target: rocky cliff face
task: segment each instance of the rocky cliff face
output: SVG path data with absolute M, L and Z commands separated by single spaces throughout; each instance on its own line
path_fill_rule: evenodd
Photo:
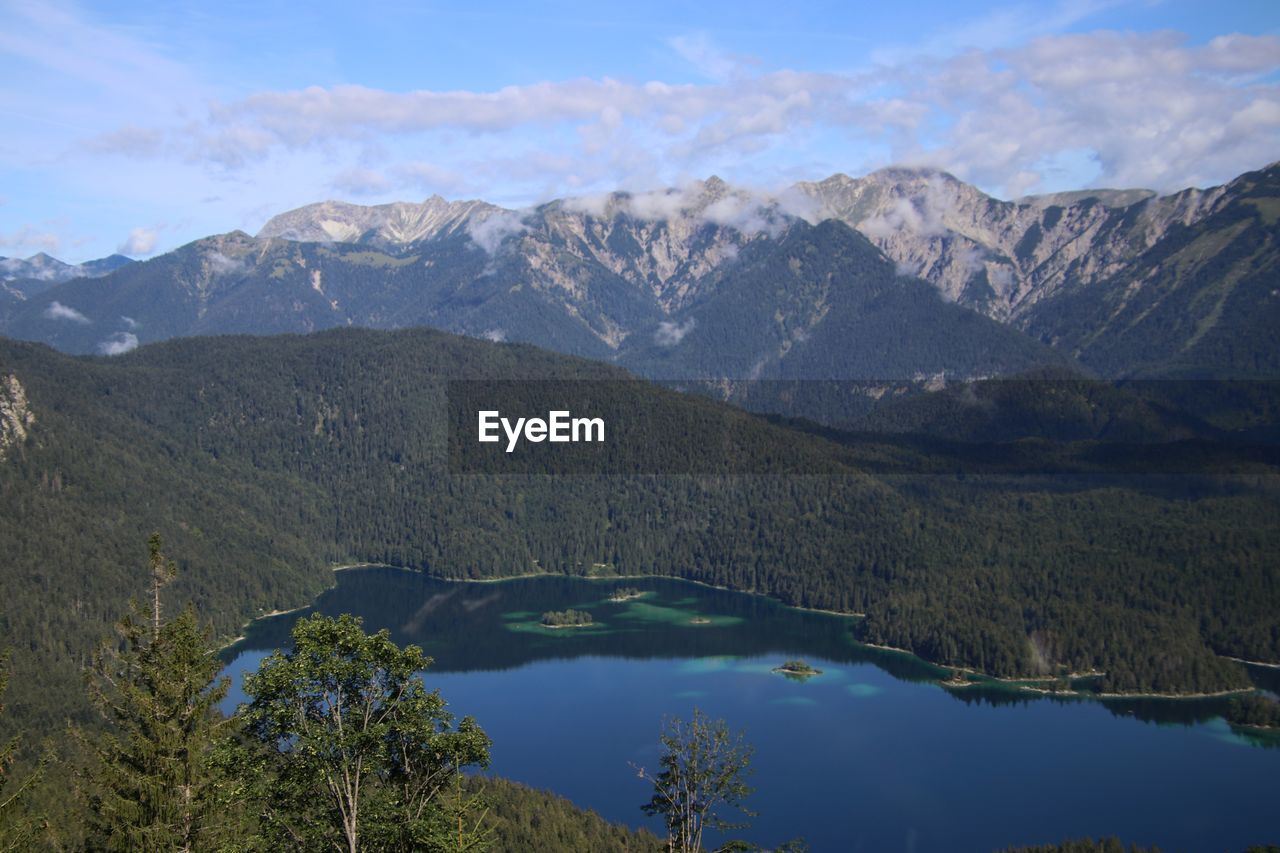
M 421 203 L 399 202 L 373 206 L 364 206 L 338 201 L 327 201 L 309 205 L 273 217 L 259 232 L 258 238 L 279 238 L 301 242 L 366 242 L 385 245 L 404 245 L 450 233 L 501 211 L 499 207 L 480 201 L 449 202 L 436 195 Z
M 736 258 L 743 247 L 760 238 L 777 238 L 795 218 L 774 200 L 734 188 L 715 177 L 675 189 L 640 194 L 622 193 L 554 202 L 531 212 L 526 219 L 528 233 L 521 241 L 520 250 L 537 259 L 538 269 L 552 270 L 558 256 L 597 263 L 653 300 L 661 312 L 669 314 L 687 306 L 699 296 L 698 284 L 711 271 Z
M 901 273 L 930 281 L 946 300 L 963 304 L 997 320 L 1024 327 L 1038 302 L 1066 287 L 1087 286 L 1117 274 L 1125 264 L 1160 241 L 1174 225 L 1194 226 L 1226 204 L 1235 184 L 1160 197 L 1147 190 L 1102 190 L 1059 193 L 1010 201 L 996 200 L 942 170 L 890 168 L 857 179 L 839 173 L 819 182 L 802 182 L 773 197 L 734 188 L 715 177 L 677 189 L 638 194 L 620 193 L 558 201 L 531 210 L 507 211 L 482 202 L 447 202 L 436 196 L 421 204 L 400 203 L 368 207 L 337 202 L 310 205 L 272 218 L 257 236 L 305 242 L 361 242 L 390 248 L 466 232 L 491 252 L 512 241 L 552 286 L 574 293 L 575 276 L 560 260 L 594 261 L 650 295 L 664 312 L 677 311 L 695 299 L 694 283 L 760 236 L 778 237 L 791 221 L 835 218 L 858 230 L 895 262 Z
M 1280 272 L 1280 165 L 1218 187 L 1158 197 L 1144 190 L 1097 190 L 1000 201 L 940 170 L 888 168 L 859 179 L 841 175 L 767 194 L 735 188 L 715 177 L 670 190 L 566 199 L 514 211 L 477 201 L 405 203 L 367 206 L 326 201 L 278 215 L 255 238 L 239 232 L 207 238 L 94 281 L 69 281 L 34 299 L 0 305 L 0 332 L 79 352 L 121 353 L 128 345 L 191 334 L 303 332 L 347 324 L 383 328 L 422 325 L 500 340 L 524 341 L 591 358 L 637 360 L 658 372 L 680 362 L 679 352 L 716 332 L 716 342 L 699 361 L 743 364 L 749 376 L 761 357 L 739 340 L 759 317 L 769 319 L 767 337 L 782 329 L 774 361 L 801 362 L 794 350 L 822 351 L 820 374 L 842 374 L 868 343 L 847 337 L 860 321 L 849 313 L 836 325 L 833 304 L 879 306 L 861 299 L 871 288 L 898 306 L 899 316 L 876 315 L 899 331 L 882 342 L 886 352 L 924 356 L 931 376 L 952 362 L 985 372 L 1026 362 L 1022 356 L 983 367 L 972 340 L 959 344 L 959 313 L 934 311 L 918 291 L 921 279 L 951 308 L 970 309 L 1110 376 L 1158 373 L 1170 364 L 1253 375 L 1270 371 L 1274 280 Z M 831 229 L 788 244 L 790 235 L 825 223 L 862 235 L 853 244 Z M 712 309 L 737 317 L 736 325 L 720 325 Z M 820 334 L 822 324 L 842 327 L 846 337 Z M 897 372 L 926 370 L 895 361 Z
M 29 406 L 24 388 L 16 376 L 11 374 L 0 378 L 0 461 L 2 461 L 26 440 L 30 429 L 35 422 L 35 416 Z
M 920 276 L 936 286 L 944 298 L 972 307 L 992 318 L 1021 325 L 1039 301 L 1066 286 L 1086 286 L 1118 272 L 1124 264 L 1162 239 L 1174 224 L 1193 225 L 1217 210 L 1231 189 L 1187 190 L 1164 198 L 1142 190 L 1065 193 L 1010 202 L 997 200 L 941 171 L 887 168 L 859 180 L 838 174 L 818 183 L 802 183 L 796 187 L 819 202 L 825 214 L 841 219 L 864 234 L 907 273 Z

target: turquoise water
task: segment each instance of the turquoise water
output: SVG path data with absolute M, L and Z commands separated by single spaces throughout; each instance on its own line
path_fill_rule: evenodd
M 1280 750 L 1236 733 L 1219 718 L 1219 702 L 1036 700 L 981 686 L 949 691 L 935 684 L 940 671 L 904 655 L 863 648 L 850 639 L 851 619 L 788 609 L 768 600 L 669 580 L 584 581 L 542 577 L 494 584 L 452 584 L 383 568 L 338 573 L 339 583 L 307 610 L 256 622 L 227 656 L 236 681 L 274 648 L 286 646 L 292 621 L 313 611 L 360 614 L 367 629 L 389 628 L 398 642 L 416 642 L 437 662 L 425 675 L 429 688 L 439 688 L 455 713 L 474 715 L 494 740 L 492 772 L 552 790 L 615 821 L 652 826 L 638 808 L 649 792 L 636 767 L 656 767 L 663 717 L 690 715 L 694 707 L 724 719 L 756 748 L 751 806 L 761 814 L 738 836 L 766 846 L 802 836 L 815 851 L 982 850 L 1108 834 L 1170 850 L 1233 850 L 1280 839 L 1276 784 L 1280 776 Z M 537 625 L 542 611 L 571 608 L 590 611 L 596 622 L 589 628 L 550 631 Z M 806 680 L 789 679 L 770 670 L 791 657 L 801 657 L 823 672 Z M 613 604 L 606 597 L 622 584 L 646 591 L 639 600 Z M 244 697 L 237 690 L 226 702 L 229 709 Z

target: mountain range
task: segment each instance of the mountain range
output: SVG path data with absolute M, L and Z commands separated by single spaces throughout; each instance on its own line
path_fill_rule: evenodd
M 329 200 L 272 217 L 255 237 L 238 231 L 204 238 L 146 262 L 123 265 L 98 278 L 72 278 L 0 303 L 0 333 L 78 353 L 117 354 L 141 343 L 189 335 L 301 332 L 344 326 L 387 328 L 426 326 L 496 341 L 519 341 L 622 365 L 646 377 L 728 384 L 756 380 L 965 381 L 1053 367 L 1101 377 L 1260 378 L 1280 372 L 1280 251 L 1280 165 L 1272 165 L 1219 186 L 1161 196 L 1146 190 L 1081 191 L 1000 201 L 940 170 L 890 168 L 856 179 L 841 174 L 768 194 L 731 186 L 715 177 L 670 190 L 562 199 L 522 210 L 434 196 L 424 202 L 362 206 Z
M 25 259 L 0 257 L 0 302 L 28 299 L 53 286 L 77 278 L 95 278 L 103 276 L 133 262 L 131 258 L 118 254 L 78 264 L 69 264 L 42 252 Z

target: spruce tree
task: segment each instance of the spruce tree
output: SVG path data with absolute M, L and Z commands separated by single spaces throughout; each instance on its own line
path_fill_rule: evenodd
M 175 575 L 175 566 L 162 555 L 159 534 L 150 537 L 151 607 L 136 606 L 117 624 L 118 642 L 104 647 L 95 657 L 88 676 L 91 697 L 108 722 L 103 732 L 94 736 L 79 732 L 94 759 L 85 776 L 93 843 L 115 850 L 192 850 L 205 845 L 216 834 L 218 818 L 216 807 L 217 779 L 209 766 L 211 748 L 225 722 L 216 708 L 229 686 L 228 678 L 215 681 L 221 668 L 209 635 L 190 605 L 170 621 L 163 621 L 160 591 Z

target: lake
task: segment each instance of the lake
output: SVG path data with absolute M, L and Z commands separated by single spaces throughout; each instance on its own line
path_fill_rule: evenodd
M 491 773 L 554 791 L 615 821 L 661 829 L 639 811 L 650 790 L 634 767 L 656 768 L 663 717 L 688 717 L 695 707 L 741 731 L 756 750 L 750 804 L 760 815 L 738 836 L 766 846 L 803 836 L 814 851 L 983 851 L 1090 836 L 1111 836 L 1168 850 L 1242 850 L 1248 845 L 1280 840 L 1280 747 L 1235 732 L 1219 717 L 1224 700 L 1089 700 L 1029 698 L 998 686 L 947 689 L 936 683 L 946 672 L 902 653 L 868 648 L 852 641 L 850 617 L 791 609 L 769 599 L 667 579 L 585 580 L 543 576 L 492 583 L 453 583 L 387 567 L 337 572 L 337 584 L 307 609 L 255 621 L 226 655 L 235 684 L 224 710 L 243 700 L 240 679 L 274 649 L 288 646 L 292 622 L 314 612 L 361 615 L 367 631 L 388 628 L 397 644 L 416 643 L 436 660 L 424 680 L 440 690 L 455 715 L 472 714 L 493 739 Z M 591 627 L 551 630 L 538 624 L 543 611 L 588 610 L 595 620 Z M 801 682 L 770 671 L 785 658 L 804 658 L 823 673 Z M 1280 687 L 1280 670 L 1251 668 L 1256 681 L 1272 691 Z M 645 591 L 641 598 L 619 603 L 606 600 L 621 585 Z

